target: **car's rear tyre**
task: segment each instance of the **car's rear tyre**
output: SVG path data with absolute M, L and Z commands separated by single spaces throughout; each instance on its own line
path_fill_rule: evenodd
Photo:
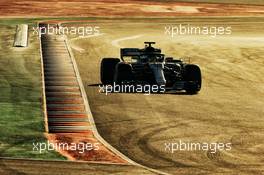
M 123 63 L 119 63 L 116 67 L 116 71 L 114 79 L 114 81 L 117 85 L 118 84 L 129 82 L 131 82 L 133 79 L 132 66 L 129 64 Z
M 185 89 L 188 94 L 195 94 L 199 92 L 197 91 L 200 91 L 202 83 L 202 78 L 201 71 L 199 67 L 199 66 L 191 64 L 186 64 L 184 68 L 184 81 L 186 81 Z
M 112 84 L 114 79 L 115 72 L 115 68 L 116 66 L 120 61 L 120 59 L 116 58 L 103 58 L 101 62 L 100 75 L 102 84 Z

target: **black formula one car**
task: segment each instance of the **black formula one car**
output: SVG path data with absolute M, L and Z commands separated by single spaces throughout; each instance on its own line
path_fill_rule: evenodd
M 166 91 L 173 90 L 184 90 L 188 93 L 195 94 L 200 91 L 202 82 L 201 71 L 198 65 L 186 63 L 179 59 L 174 59 L 171 57 L 165 57 L 165 55 L 161 53 L 161 49 L 155 48 L 151 46 L 156 42 L 145 42 L 145 48 L 141 49 L 137 48 L 121 48 L 121 59 L 117 58 L 103 58 L 101 62 L 101 80 L 102 84 L 108 85 L 117 84 L 135 84 L 133 85 L 142 84 L 157 85 L 161 85 L 165 87 Z

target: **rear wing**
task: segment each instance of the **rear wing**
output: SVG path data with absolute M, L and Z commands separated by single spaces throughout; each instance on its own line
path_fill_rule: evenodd
M 123 61 L 123 57 L 126 56 L 139 56 L 141 52 L 140 53 L 140 49 L 136 48 L 121 48 L 120 51 L 121 58 Z

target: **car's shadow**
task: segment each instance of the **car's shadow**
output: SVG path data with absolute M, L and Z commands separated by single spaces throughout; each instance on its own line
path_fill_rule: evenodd
M 103 86 L 103 84 L 98 84 L 100 83 L 96 84 L 90 84 L 87 86 L 94 87 Z
M 152 93 L 154 92 L 149 93 L 152 95 L 169 95 L 167 94 L 172 95 L 198 95 L 196 94 L 192 94 L 185 92 L 187 91 L 181 91 L 171 90 L 163 93 L 159 92 Z M 109 92 L 112 93 L 129 94 L 147 94 L 145 91 L 145 93 L 143 92 Z M 96 83 L 94 84 L 90 84 L 87 86 L 92 87 L 99 87 L 97 88 L 101 87 L 106 86 L 100 83 Z M 105 92 L 101 92 L 99 93 L 103 93 Z

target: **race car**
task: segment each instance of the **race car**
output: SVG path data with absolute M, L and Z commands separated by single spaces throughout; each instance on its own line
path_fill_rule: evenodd
M 184 90 L 190 94 L 195 94 L 199 92 L 201 88 L 202 82 L 202 78 L 201 71 L 198 65 L 186 63 L 180 59 L 175 59 L 172 57 L 165 57 L 165 55 L 161 53 L 161 49 L 152 46 L 156 42 L 144 42 L 145 46 L 143 49 L 135 48 L 121 48 L 120 51 L 121 59 L 117 58 L 103 58 L 101 62 L 101 66 L 100 71 L 102 84 L 106 85 L 117 84 L 132 84 L 136 85 L 138 84 L 161 85 L 166 88 L 166 91 L 173 90 Z

